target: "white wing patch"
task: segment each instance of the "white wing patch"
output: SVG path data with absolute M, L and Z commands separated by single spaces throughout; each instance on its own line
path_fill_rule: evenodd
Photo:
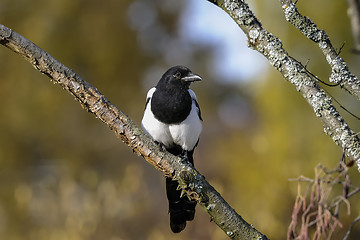
M 195 104 L 196 109 L 198 114 L 199 119 L 202 121 L 201 113 L 197 100 L 195 93 L 190 89 L 188 91 L 190 94 L 193 104 Z

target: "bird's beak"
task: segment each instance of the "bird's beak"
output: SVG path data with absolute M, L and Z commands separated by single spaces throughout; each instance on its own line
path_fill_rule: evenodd
M 192 73 L 190 73 L 186 76 L 181 78 L 182 81 L 188 82 L 201 81 L 202 79 L 200 76 Z

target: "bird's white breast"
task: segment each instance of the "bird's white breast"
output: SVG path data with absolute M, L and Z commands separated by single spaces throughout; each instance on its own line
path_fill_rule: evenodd
M 167 124 L 163 123 L 156 119 L 151 110 L 151 98 L 153 93 L 155 92 L 156 88 L 151 88 L 147 95 L 147 99 L 150 99 L 146 107 L 142 121 L 142 126 L 143 130 L 155 140 L 163 144 L 167 147 L 171 147 L 172 145 L 176 144 L 180 146 L 185 150 L 193 150 L 197 142 L 202 129 L 202 124 L 198 114 L 198 110 L 195 103 L 196 99 L 195 93 L 191 89 L 189 92 L 193 100 L 192 103 L 192 107 L 189 115 L 185 120 L 178 124 Z
M 189 115 L 184 121 L 179 124 L 173 124 L 169 125 L 170 134 L 171 134 L 174 143 L 181 146 L 183 148 L 182 149 L 190 151 L 193 150 L 199 138 L 202 129 L 202 125 L 201 121 L 198 116 L 197 107 L 196 107 L 194 102 L 193 101 L 191 111 Z

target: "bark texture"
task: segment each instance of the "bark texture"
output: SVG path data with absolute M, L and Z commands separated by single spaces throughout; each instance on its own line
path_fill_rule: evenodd
M 327 34 L 324 30 L 318 28 L 314 22 L 310 18 L 302 16 L 297 9 L 295 4 L 290 0 L 280 0 L 281 5 L 285 15 L 286 20 L 296 27 L 296 28 L 308 38 L 318 44 L 332 70 L 328 81 L 338 84 L 359 100 L 360 100 L 360 82 L 358 78 L 350 72 L 344 60 L 340 57 L 335 49 L 332 45 L 330 40 Z
M 263 28 L 260 22 L 252 12 L 247 4 L 242 0 L 208 0 L 221 8 L 231 16 L 247 36 L 249 46 L 256 50 L 265 56 L 271 65 L 282 74 L 284 78 L 292 84 L 295 88 L 304 98 L 313 109 L 316 116 L 323 122 L 324 128 L 324 132 L 331 137 L 336 144 L 340 146 L 348 157 L 356 162 L 360 172 L 360 144 L 358 136 L 350 128 L 344 119 L 332 104 L 332 100 L 317 83 L 317 79 L 299 62 L 287 53 L 279 39 Z M 306 27 L 300 27 L 300 31 L 305 28 L 308 36 L 318 41 L 321 48 L 325 55 L 333 70 L 330 78 L 341 85 L 353 95 L 360 99 L 359 91 L 360 87 L 358 79 L 350 73 L 345 63 L 337 54 L 332 46 L 325 32 L 316 28 L 314 23 Z M 281 2 L 288 2 L 289 4 L 283 7 L 287 12 L 285 15 L 292 19 L 295 13 L 294 3 L 285 0 Z M 300 17 L 299 25 L 304 26 L 303 21 L 311 22 Z M 291 22 L 297 22 L 297 20 L 291 20 Z

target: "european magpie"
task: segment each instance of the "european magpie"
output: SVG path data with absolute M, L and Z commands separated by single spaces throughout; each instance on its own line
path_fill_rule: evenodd
M 163 75 L 155 87 L 151 88 L 147 93 L 145 109 L 144 115 L 142 121 L 142 129 L 157 142 L 164 146 L 171 153 L 182 158 L 184 161 L 188 161 L 193 165 L 193 153 L 194 149 L 197 145 L 202 127 L 202 121 L 200 109 L 194 92 L 189 87 L 191 82 L 200 81 L 201 77 L 191 72 L 187 67 L 181 66 L 176 66 L 167 70 Z M 186 227 L 186 221 L 190 221 L 194 219 L 196 201 L 189 199 L 186 195 L 181 197 L 181 190 L 178 189 L 178 182 L 166 176 L 166 191 L 169 204 L 170 224 L 171 230 L 175 233 L 181 232 Z

